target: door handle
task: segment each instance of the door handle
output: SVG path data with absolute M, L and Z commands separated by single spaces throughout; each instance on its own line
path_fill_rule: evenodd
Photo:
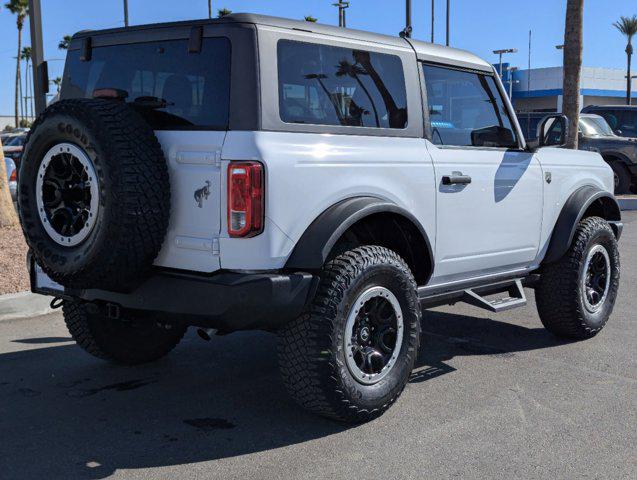
M 472 180 L 469 175 L 464 175 L 460 172 L 454 172 L 450 175 L 446 175 L 442 177 L 442 185 L 450 185 L 459 184 L 463 185 L 470 184 Z

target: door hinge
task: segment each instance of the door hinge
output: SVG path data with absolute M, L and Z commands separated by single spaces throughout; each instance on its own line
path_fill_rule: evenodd
M 212 251 L 213 255 L 219 256 L 220 254 L 220 246 L 219 239 L 217 238 L 213 238 L 212 241 Z
M 220 168 L 221 166 L 221 152 L 222 151 L 218 150 L 213 153 L 213 160 L 214 166 Z

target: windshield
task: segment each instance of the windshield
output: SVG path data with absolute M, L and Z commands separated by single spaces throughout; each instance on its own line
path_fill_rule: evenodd
M 20 135 L 16 136 L 11 137 L 5 141 L 3 143 L 4 146 L 11 146 L 13 147 L 18 146 L 22 146 L 24 145 L 25 137 Z
M 612 130 L 606 121 L 602 117 L 596 116 L 591 116 L 589 117 L 580 117 L 579 123 L 579 127 L 583 134 L 589 136 L 615 136 Z

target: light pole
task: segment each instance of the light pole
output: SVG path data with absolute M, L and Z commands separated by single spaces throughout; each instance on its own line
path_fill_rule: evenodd
M 123 0 L 124 6 L 124 22 L 126 27 L 130 26 L 129 25 L 128 6 L 128 0 Z
M 508 49 L 504 49 L 494 50 L 493 53 L 497 55 L 499 55 L 499 70 L 498 72 L 501 78 L 503 78 L 503 70 L 502 72 L 503 63 L 502 58 L 503 60 L 503 54 L 512 53 L 517 53 L 518 50 L 515 48 L 512 48 Z
M 38 115 L 46 108 L 46 93 L 48 93 L 48 78 L 47 65 L 43 58 L 42 22 L 40 0 L 29 0 L 29 11 L 30 29 L 32 53 L 32 75 L 35 101 L 35 114 Z
M 346 12 L 345 10 L 350 7 L 350 2 L 348 1 L 340 0 L 336 3 L 332 4 L 333 6 L 338 7 L 339 11 L 339 27 L 346 28 Z
M 435 27 L 435 0 L 431 0 L 431 43 L 435 43 L 434 29 Z
M 447 0 L 446 5 L 446 46 L 450 46 L 450 0 Z
M 212 19 L 212 0 L 208 0 L 208 11 L 209 19 Z
M 514 72 L 518 70 L 518 67 L 508 67 L 507 70 L 509 73 L 509 77 L 508 81 L 509 85 L 509 99 L 512 100 L 513 89 L 513 85 L 520 82 L 518 81 L 520 80 L 514 80 L 513 77 Z

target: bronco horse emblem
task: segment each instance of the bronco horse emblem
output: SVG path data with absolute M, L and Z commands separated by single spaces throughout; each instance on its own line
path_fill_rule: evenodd
M 203 202 L 209 198 L 210 194 L 211 181 L 206 180 L 206 185 L 199 189 L 194 192 L 194 198 L 199 208 L 203 208 Z

